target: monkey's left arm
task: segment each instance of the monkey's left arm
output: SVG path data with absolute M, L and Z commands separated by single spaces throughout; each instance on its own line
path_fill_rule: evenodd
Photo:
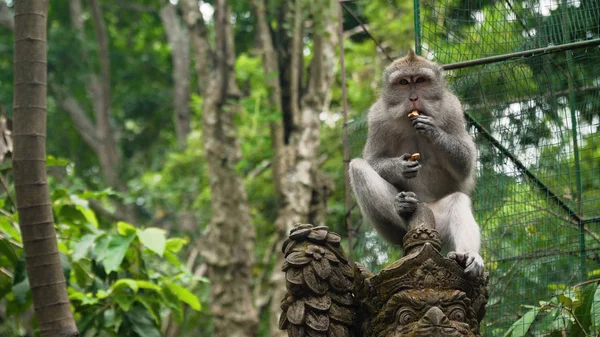
M 456 123 L 456 125 L 445 125 L 443 128 L 437 124 L 435 120 L 429 116 L 421 115 L 410 119 L 417 133 L 424 135 L 441 153 L 438 158 L 445 161 L 448 166 L 450 172 L 457 180 L 461 181 L 471 176 L 475 167 L 476 153 L 475 145 L 472 139 L 466 131 L 462 123 Z

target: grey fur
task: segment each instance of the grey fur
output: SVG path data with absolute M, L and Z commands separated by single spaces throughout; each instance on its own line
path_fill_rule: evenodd
M 483 270 L 483 261 L 479 254 L 480 244 L 480 232 L 472 213 L 470 196 L 475 184 L 476 148 L 472 139 L 465 129 L 463 112 L 458 98 L 447 89 L 441 67 L 437 64 L 410 53 L 405 57 L 397 60 L 385 69 L 380 97 L 371 108 L 368 115 L 368 136 L 362 159 L 354 159 L 350 164 L 351 184 L 363 215 L 386 240 L 399 245 L 407 230 L 407 220 L 419 201 L 427 203 L 435 215 L 437 228 L 441 235 L 445 251 L 454 251 L 449 255 L 465 266 L 468 273 L 479 276 Z M 422 156 L 418 162 L 408 162 L 409 155 L 416 152 Z M 421 115 L 409 119 L 407 115 L 416 108 Z

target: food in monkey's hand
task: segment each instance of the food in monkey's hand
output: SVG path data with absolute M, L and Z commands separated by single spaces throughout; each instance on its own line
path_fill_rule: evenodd
M 420 153 L 413 153 L 409 159 L 407 160 L 410 161 L 418 161 L 420 158 Z
M 409 113 L 407 117 L 410 118 L 419 116 L 419 112 L 416 110 L 414 110 L 410 113 Z

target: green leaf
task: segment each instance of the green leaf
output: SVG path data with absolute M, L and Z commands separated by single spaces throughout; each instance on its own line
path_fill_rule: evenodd
M 117 229 L 119 234 L 123 236 L 127 236 L 131 235 L 136 234 L 137 230 L 134 226 L 126 222 L 120 221 L 117 224 Z
M 597 284 L 589 284 L 581 289 L 580 300 L 582 304 L 573 311 L 580 324 L 573 324 L 571 330 L 570 337 L 580 337 L 589 336 L 589 332 L 588 330 L 592 324 L 592 315 L 590 315 L 591 310 L 594 300 L 597 289 Z M 581 327 L 583 327 L 583 331 Z
M 160 318 L 153 305 L 149 302 L 145 296 L 141 296 L 137 295 L 135 298 L 135 300 L 143 305 L 150 314 L 154 320 L 157 325 L 160 325 L 161 321 L 160 322 Z
M 152 290 L 159 291 L 162 289 L 157 285 L 148 281 L 140 280 L 135 280 L 135 281 L 137 285 L 140 289 L 148 289 Z
M 110 237 L 106 234 L 102 234 L 96 238 L 95 243 L 93 248 L 93 252 L 95 257 L 96 262 L 100 262 L 105 258 L 107 250 L 108 245 L 110 241 Z
M 166 259 L 173 265 L 181 269 L 182 266 L 180 261 L 176 255 L 169 251 L 165 251 L 164 254 Z
M 593 303 L 592 303 L 590 312 L 591 320 L 593 328 L 596 332 L 600 332 L 600 285 L 598 285 L 595 291 L 593 299 Z
M 80 211 L 85 218 L 94 228 L 98 228 L 99 224 L 95 214 L 90 208 L 85 207 L 81 205 L 76 205 L 76 209 Z
M 110 239 L 107 247 L 106 254 L 103 261 L 104 267 L 107 274 L 113 271 L 117 271 L 123 260 L 125 256 L 125 254 L 131 243 L 135 238 L 135 236 L 115 236 Z
M 161 290 L 161 295 L 163 302 L 167 307 L 171 309 L 171 312 L 175 319 L 176 323 L 182 323 L 183 319 L 183 310 L 181 302 L 175 294 L 167 287 L 163 287 Z
M 518 320 L 514 322 L 512 326 L 509 329 L 504 335 L 504 337 L 509 337 L 507 336 L 516 337 L 523 337 L 527 332 L 531 326 L 537 315 L 539 311 L 539 308 L 534 308 L 529 311 L 522 317 Z
M 137 293 L 139 288 L 138 284 L 135 280 L 126 278 L 122 279 L 120 279 L 113 284 L 110 289 L 113 291 L 115 291 L 122 287 L 128 287 L 134 291 L 134 293 Z
M 161 229 L 157 228 L 147 228 L 142 230 L 137 233 L 139 239 L 142 244 L 155 253 L 160 256 L 162 256 L 164 252 L 166 243 L 165 231 Z
M 73 261 L 78 261 L 86 256 L 86 255 L 89 250 L 93 245 L 98 235 L 94 234 L 87 234 L 82 237 L 81 237 L 80 241 L 75 244 L 73 248 L 73 253 L 72 257 Z
M 0 231 L 6 234 L 7 234 L 9 239 L 12 239 L 18 242 L 22 242 L 21 234 L 17 228 L 13 223 L 9 217 L 4 216 L 0 216 Z
M 178 299 L 187 304 L 193 309 L 197 311 L 201 311 L 201 304 L 197 297 L 192 293 L 188 290 L 181 286 L 173 283 L 166 283 L 166 285 L 169 289 L 172 292 L 176 295 Z
M 147 311 L 137 305 L 136 307 L 127 314 L 127 317 L 132 324 L 132 328 L 138 336 L 143 337 L 163 337 L 154 321 L 150 316 Z
M 3 256 L 7 257 L 9 259 L 13 266 L 16 265 L 19 259 L 8 240 L 2 239 L 0 239 L 0 255 Z
M 47 167 L 56 166 L 64 167 L 69 164 L 69 161 L 65 159 L 55 157 L 51 155 L 47 155 L 46 161 L 46 165 Z
M 131 307 L 135 300 L 135 298 L 133 295 L 123 292 L 118 292 L 114 293 L 111 297 L 125 312 L 129 311 Z
M 166 244 L 165 249 L 171 252 L 176 253 L 180 251 L 184 245 L 188 243 L 188 240 L 183 238 L 171 238 L 166 241 Z

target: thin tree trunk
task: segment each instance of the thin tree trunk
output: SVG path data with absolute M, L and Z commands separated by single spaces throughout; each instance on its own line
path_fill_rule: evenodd
M 196 63 L 210 67 L 211 61 L 205 58 L 209 55 L 215 55 L 215 71 L 198 68 L 198 82 L 206 84 L 200 88 L 203 95 L 203 139 L 208 169 L 211 192 L 212 216 L 203 240 L 206 244 L 199 249 L 208 266 L 207 275 L 211 281 L 211 294 L 210 302 L 214 325 L 214 337 L 255 337 L 258 325 L 258 318 L 252 297 L 252 269 L 254 265 L 254 253 L 255 233 L 242 180 L 237 174 L 235 168 L 241 156 L 234 116 L 239 113 L 237 85 L 230 80 L 235 78 L 231 65 L 234 58 L 233 41 L 229 10 L 225 0 L 216 0 L 215 5 L 215 19 L 216 49 L 211 51 L 196 0 L 181 0 L 187 22 L 193 35 L 197 34 L 193 39 Z
M 279 184 L 281 199 L 275 226 L 279 236 L 279 246 L 295 223 L 322 222 L 327 196 L 327 180 L 318 173 L 318 161 L 320 141 L 320 113 L 327 109 L 329 102 L 329 93 L 333 78 L 336 39 L 335 2 L 324 0 L 313 2 L 297 0 L 291 6 L 294 10 L 294 16 L 290 26 L 293 27 L 291 61 L 286 71 L 290 74 L 289 87 L 284 88 L 278 87 L 279 81 L 272 81 L 271 86 L 277 88 L 272 93 L 287 93 L 291 100 L 287 113 L 292 116 L 287 122 L 293 124 L 282 128 L 291 131 L 286 142 L 274 142 L 274 146 L 282 148 L 275 150 L 275 163 L 282 163 L 283 174 L 276 174 L 274 178 Z M 277 55 L 267 23 L 264 0 L 253 0 L 254 8 L 256 12 L 258 37 L 262 48 L 264 68 L 267 79 L 272 78 L 273 68 L 277 69 L 275 61 Z M 287 334 L 279 330 L 278 323 L 280 301 L 286 292 L 284 274 L 280 272 L 284 260 L 279 253 L 270 282 L 272 295 L 270 306 L 271 317 L 270 322 L 270 337 L 283 337 Z M 314 28 L 313 35 L 313 56 L 310 66 L 308 83 L 306 92 L 302 92 L 301 79 L 303 72 L 301 68 L 302 43 L 304 36 L 303 22 L 304 18 L 303 8 L 312 8 Z M 281 97 L 272 99 L 272 104 L 281 106 Z
M 45 147 L 46 135 L 46 31 L 48 0 L 20 0 L 15 2 L 15 57 L 14 68 L 15 80 L 14 103 L 14 150 L 13 161 L 17 204 L 24 247 L 24 251 L 28 277 L 40 331 L 41 337 L 52 337 L 79 336 L 71 310 L 57 244 L 45 167 L 46 153 Z
M 189 106 L 190 84 L 190 40 L 187 27 L 181 22 L 176 12 L 176 6 L 171 4 L 167 4 L 160 10 L 160 15 L 171 49 L 173 68 L 172 74 L 174 85 L 173 99 L 175 112 L 175 125 L 178 144 L 180 149 L 184 149 L 186 144 L 186 139 L 190 132 L 190 111 Z
M 119 169 L 121 162 L 121 156 L 111 123 L 111 92 L 110 65 L 108 35 L 100 6 L 96 0 L 88 0 L 90 7 L 95 29 L 99 52 L 100 68 L 100 75 L 96 75 L 91 68 L 88 77 L 88 90 L 92 97 L 92 104 L 94 116 L 94 121 L 92 121 L 79 101 L 64 89 L 59 87 L 52 87 L 60 99 L 59 104 L 70 116 L 74 123 L 76 129 L 83 139 L 93 150 L 98 158 L 103 178 L 106 184 L 116 190 L 122 192 L 126 192 L 126 186 L 119 174 Z M 81 0 L 70 0 L 69 6 L 72 23 L 78 34 L 81 44 L 85 43 L 85 30 Z M 135 213 L 133 207 L 117 202 L 116 206 L 118 214 L 131 223 L 135 223 Z M 82 48 L 81 60 L 89 60 L 86 49 Z

